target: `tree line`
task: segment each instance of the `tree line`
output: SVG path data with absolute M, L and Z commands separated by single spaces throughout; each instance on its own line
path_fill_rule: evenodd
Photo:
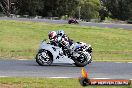
M 1 0 L 0 3 L 0 11 L 5 13 L 5 14 L 9 16 L 10 14 L 23 15 L 35 16 L 38 15 L 44 17 L 61 17 L 63 16 L 76 18 L 81 19 L 85 19 L 87 20 L 96 18 L 100 18 L 101 20 L 105 20 L 105 17 L 110 17 L 114 19 L 125 20 L 131 19 L 132 17 L 132 0 Z

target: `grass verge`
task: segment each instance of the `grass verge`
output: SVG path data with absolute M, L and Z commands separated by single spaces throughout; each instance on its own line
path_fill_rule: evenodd
M 35 22 L 31 22 L 11 21 L 6 21 L 2 20 L 4 21 L 0 21 L 0 58 L 8 58 L 27 59 L 33 59 L 39 46 L 39 44 L 43 39 L 47 39 L 48 38 L 47 35 L 49 31 L 63 29 L 70 38 L 76 41 L 81 41 L 92 44 L 93 49 L 93 60 L 96 61 L 120 61 L 127 62 L 131 61 L 132 63 L 132 30 L 128 30 L 109 28 L 88 27 L 86 27 L 77 25 L 59 24 L 39 23 Z
M 74 78 L 66 79 L 58 79 L 42 78 L 0 78 L 0 88 L 84 88 L 84 87 L 82 87 L 79 82 L 78 79 L 72 79 Z M 89 86 L 85 87 L 86 88 L 132 88 L 132 85 L 127 85 L 129 86 Z

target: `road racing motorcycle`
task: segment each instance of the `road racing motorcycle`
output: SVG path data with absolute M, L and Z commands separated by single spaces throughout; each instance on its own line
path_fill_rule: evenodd
M 66 48 L 63 48 L 50 43 L 51 42 L 47 42 L 47 40 L 43 40 L 45 41 L 42 41 L 38 50 L 37 54 L 35 58 L 37 63 L 41 66 L 50 65 L 54 63 L 67 63 L 74 64 L 79 67 L 83 67 L 90 63 L 91 63 L 92 59 L 92 54 L 91 56 L 92 50 L 91 46 L 92 45 L 88 44 L 81 42 L 75 42 L 70 46 L 70 50 L 72 51 L 68 52 L 70 51 Z

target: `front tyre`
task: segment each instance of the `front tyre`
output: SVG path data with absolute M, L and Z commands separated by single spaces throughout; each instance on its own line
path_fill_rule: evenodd
M 36 54 L 36 58 L 35 58 L 37 63 L 41 66 L 47 65 L 51 65 L 53 62 L 53 56 L 52 55 L 49 51 L 42 49 L 40 50 L 39 51 L 37 55 Z
M 83 67 L 90 63 L 91 63 L 92 59 L 92 57 L 90 53 L 89 56 L 83 53 L 81 53 L 79 57 L 73 59 L 75 63 L 75 65 L 79 67 Z

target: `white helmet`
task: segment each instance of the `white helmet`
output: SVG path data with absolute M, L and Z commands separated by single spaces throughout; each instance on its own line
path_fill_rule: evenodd
M 58 30 L 57 33 L 58 35 L 63 36 L 65 34 L 63 30 Z

